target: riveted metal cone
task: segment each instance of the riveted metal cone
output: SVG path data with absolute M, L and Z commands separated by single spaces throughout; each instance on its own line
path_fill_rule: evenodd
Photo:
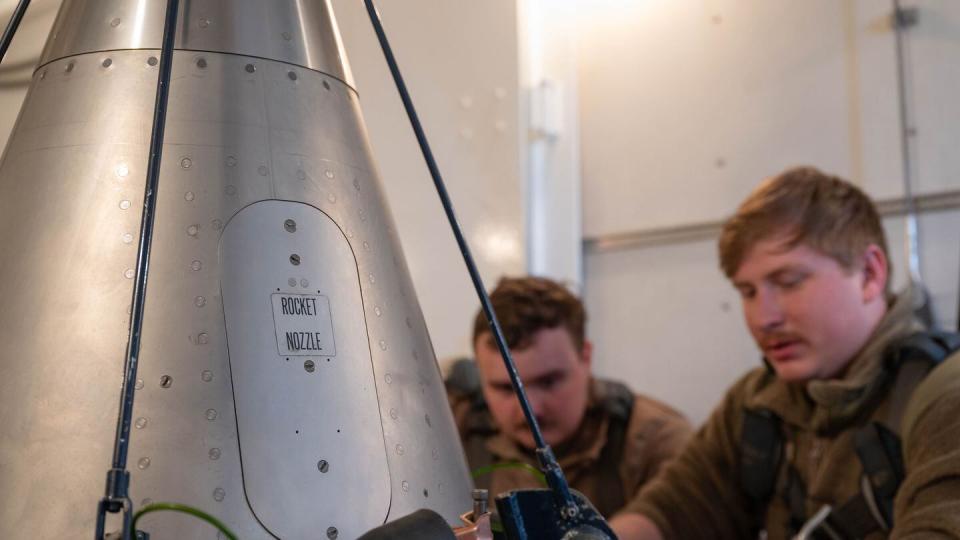
M 327 533 L 350 539 L 381 523 L 426 506 L 452 522 L 470 506 L 470 480 L 423 319 L 375 169 L 330 4 L 289 0 L 193 0 L 182 5 L 174 59 L 128 464 L 133 504 L 167 501 L 191 505 L 216 516 L 244 538 L 315 538 Z M 112 453 L 125 351 L 165 2 L 123 0 L 65 0 L 0 166 L 0 536 L 79 539 L 91 534 Z M 187 516 L 156 512 L 138 524 L 154 538 L 216 538 L 211 526 Z

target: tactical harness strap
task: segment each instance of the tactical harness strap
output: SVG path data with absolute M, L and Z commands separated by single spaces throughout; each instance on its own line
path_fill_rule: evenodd
M 879 422 L 872 422 L 857 430 L 854 436 L 854 446 L 863 471 L 860 493 L 832 510 L 811 533 L 811 538 L 837 540 L 862 538 L 877 530 L 888 531 L 893 527 L 893 504 L 896 493 L 905 475 L 902 447 L 897 433 Z M 780 418 L 768 409 L 750 410 L 743 411 L 740 475 L 742 488 L 752 504 L 759 528 L 763 528 L 767 506 L 774 495 L 783 454 L 783 433 Z M 899 430 L 914 389 L 931 370 L 960 348 L 960 334 L 938 331 L 917 333 L 894 343 L 884 352 L 884 367 L 897 381 L 890 393 L 890 406 L 887 424 Z M 799 474 L 792 465 L 787 465 L 785 490 L 782 495 L 792 515 L 786 527 L 794 534 L 806 523 L 806 489 Z

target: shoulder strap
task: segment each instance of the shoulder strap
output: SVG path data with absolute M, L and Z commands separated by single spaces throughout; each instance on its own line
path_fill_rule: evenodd
M 885 351 L 884 365 L 895 382 L 888 395 L 889 405 L 885 423 L 871 422 L 853 433 L 855 448 L 863 470 L 860 493 L 834 509 L 823 523 L 847 538 L 861 538 L 877 530 L 889 531 L 893 524 L 893 501 L 905 474 L 902 440 L 906 440 L 917 417 L 939 396 L 960 379 L 960 354 L 952 354 L 960 348 L 960 334 L 940 331 L 919 332 L 893 342 Z
M 783 444 L 780 418 L 769 409 L 743 409 L 740 443 L 740 483 L 745 493 L 752 502 L 761 521 L 767 505 L 774 494 L 782 453 Z
M 599 456 L 600 476 L 600 485 L 605 486 L 593 502 L 597 508 L 610 513 L 624 506 L 628 499 L 623 480 L 620 474 L 620 467 L 627 442 L 627 435 L 635 399 L 633 393 L 623 384 L 611 381 L 600 381 L 604 386 L 604 395 L 602 405 L 609 417 L 607 440 Z

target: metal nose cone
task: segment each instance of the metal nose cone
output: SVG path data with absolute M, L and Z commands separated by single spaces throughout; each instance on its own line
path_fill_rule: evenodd
M 391 519 L 428 507 L 454 523 L 471 504 L 469 476 L 428 336 L 369 149 L 329 2 L 282 0 L 195 0 L 183 3 L 174 57 L 129 450 L 130 494 L 135 506 L 164 501 L 190 505 L 214 515 L 243 538 L 313 537 L 319 529 L 349 539 Z M 72 538 L 90 535 L 114 440 L 134 272 L 158 66 L 163 1 L 65 0 L 0 166 L 0 392 L 0 533 Z M 189 538 L 210 533 L 201 520 L 144 519 L 158 537 Z

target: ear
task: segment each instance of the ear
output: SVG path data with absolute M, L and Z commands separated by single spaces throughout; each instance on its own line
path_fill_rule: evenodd
M 585 338 L 580 354 L 580 358 L 582 363 L 587 367 L 591 366 L 592 358 L 592 354 L 593 346 L 591 341 Z
M 863 258 L 863 280 L 862 285 L 863 297 L 864 303 L 869 303 L 879 298 L 883 300 L 886 290 L 889 276 L 888 271 L 888 262 L 886 254 L 880 247 L 875 244 L 870 244 L 865 251 Z

